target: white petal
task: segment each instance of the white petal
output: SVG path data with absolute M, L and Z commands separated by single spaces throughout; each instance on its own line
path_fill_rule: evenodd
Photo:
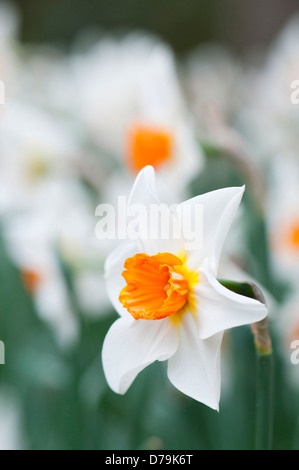
M 241 200 L 245 187 L 236 187 L 224 188 L 201 195 L 184 202 L 178 206 L 177 210 L 180 220 L 182 220 L 182 214 L 187 211 L 186 206 L 191 205 L 194 212 L 197 207 L 202 207 L 203 212 L 202 225 L 196 228 L 202 235 L 201 240 L 198 245 L 194 250 L 186 250 L 188 257 L 190 267 L 194 268 L 198 268 L 206 257 L 209 259 L 211 269 L 216 276 L 221 251 L 223 244 L 232 222 L 235 216 Z
M 105 264 L 105 273 L 106 287 L 108 295 L 114 307 L 120 315 L 130 315 L 127 311 L 123 306 L 119 300 L 119 295 L 121 291 L 126 285 L 125 279 L 123 278 L 122 273 L 124 269 L 124 263 L 126 259 L 135 255 L 138 251 L 136 244 L 132 241 L 128 241 L 123 243 L 112 252 L 107 258 Z
M 122 317 L 113 324 L 107 334 L 103 344 L 102 357 L 103 367 L 107 381 L 112 390 L 121 394 L 125 393 L 132 383 L 140 371 L 150 364 L 157 360 L 163 361 L 166 360 L 174 354 L 178 345 L 178 336 L 177 331 L 168 319 L 158 320 L 135 320 L 132 318 Z
M 138 174 L 136 178 L 132 189 L 129 198 L 128 205 L 135 204 L 143 204 L 147 207 L 152 204 L 160 203 L 157 190 L 156 185 L 155 171 L 153 167 L 148 165 L 141 170 Z
M 155 170 L 150 166 L 145 166 L 139 173 L 135 181 L 128 203 L 128 227 L 127 231 L 130 239 L 135 239 L 140 252 L 144 252 L 149 255 L 154 255 L 160 252 L 170 252 L 176 254 L 182 253 L 184 246 L 184 242 L 178 217 L 168 206 L 160 203 L 156 187 Z M 136 219 L 137 224 L 133 223 Z
M 197 301 L 197 320 L 200 338 L 208 338 L 221 331 L 242 325 L 249 324 L 262 320 L 267 316 L 268 310 L 264 304 L 254 299 L 249 298 L 245 296 L 237 294 L 222 286 L 212 274 L 206 269 L 200 271 L 199 277 L 199 282 L 194 288 Z
M 168 376 L 173 385 L 180 391 L 194 399 L 214 409 L 219 410 L 219 404 L 221 383 L 220 360 L 221 345 L 223 333 L 220 333 L 208 339 L 203 340 L 199 338 L 198 331 L 198 327 L 192 314 L 185 314 L 182 319 L 182 323 L 180 326 L 180 331 L 179 346 L 176 353 L 168 360 Z

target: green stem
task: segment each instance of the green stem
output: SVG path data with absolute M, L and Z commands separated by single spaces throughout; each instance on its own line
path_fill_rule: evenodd
M 256 350 L 256 411 L 255 440 L 255 450 L 271 450 L 272 444 L 272 419 L 273 397 L 273 365 L 272 344 L 269 332 L 269 331 L 267 318 L 250 326 L 254 337 L 254 342 Z
M 272 428 L 273 372 L 272 343 L 269 330 L 267 317 L 263 320 L 251 325 L 252 334 L 253 333 L 257 359 L 256 364 L 256 413 L 255 436 L 255 450 L 270 450 L 272 445 Z M 266 303 L 263 295 L 259 288 L 254 284 L 250 282 L 243 282 L 243 283 L 220 279 L 219 282 L 224 286 L 234 292 L 257 300 L 262 303 Z
M 273 362 L 272 353 L 268 354 L 262 354 L 257 351 L 256 372 L 256 412 L 255 435 L 255 450 L 271 450 L 272 444 L 272 406 L 273 386 L 273 382 L 272 378 L 273 374 Z

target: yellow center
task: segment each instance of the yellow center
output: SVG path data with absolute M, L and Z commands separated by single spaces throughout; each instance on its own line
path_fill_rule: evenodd
M 34 181 L 38 180 L 46 175 L 48 171 L 48 163 L 44 157 L 39 153 L 37 152 L 31 151 L 29 156 L 27 158 L 27 169 L 30 180 Z
M 144 166 L 151 165 L 157 169 L 162 164 L 170 159 L 172 154 L 172 137 L 170 133 L 164 129 L 140 125 L 138 126 L 134 126 L 129 133 L 128 144 L 128 163 L 133 170 L 139 172 Z
M 170 253 L 158 253 L 157 255 L 151 256 L 142 253 L 136 255 L 131 258 L 127 258 L 124 265 L 125 269 L 122 274 L 127 284 L 120 293 L 119 300 L 132 316 L 136 319 L 158 320 L 172 315 L 172 320 L 177 320 L 179 315 L 183 312 L 183 308 L 188 305 L 192 309 L 194 305 L 192 288 L 198 280 L 198 274 L 188 270 L 182 259 Z

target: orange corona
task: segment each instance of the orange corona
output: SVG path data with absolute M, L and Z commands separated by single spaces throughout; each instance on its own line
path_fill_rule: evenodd
M 299 252 L 299 220 L 282 224 L 273 232 L 272 237 L 272 243 L 273 249 L 277 252 L 289 252 L 294 254 Z
M 138 172 L 145 166 L 150 165 L 157 169 L 160 166 L 171 158 L 172 152 L 172 137 L 170 133 L 163 129 L 141 125 L 133 127 L 129 132 L 128 145 L 128 162 L 130 166 L 134 171 Z
M 122 274 L 127 284 L 120 293 L 119 300 L 132 316 L 136 319 L 158 320 L 179 313 L 190 301 L 193 286 L 196 278 L 195 274 L 187 270 L 182 259 L 170 253 L 158 253 L 157 255 L 151 256 L 141 253 L 127 259 L 124 265 L 125 269 Z
M 34 271 L 26 270 L 22 270 L 21 273 L 22 278 L 26 289 L 28 293 L 33 294 L 36 292 L 37 288 L 40 283 L 41 279 L 40 275 Z
M 291 228 L 290 233 L 290 242 L 292 246 L 298 250 L 299 250 L 299 221 Z

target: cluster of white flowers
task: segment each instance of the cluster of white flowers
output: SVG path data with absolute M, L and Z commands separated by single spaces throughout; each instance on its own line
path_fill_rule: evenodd
M 278 35 L 265 56 L 262 65 L 251 70 L 247 104 L 240 117 L 239 123 L 252 147 L 262 168 L 267 188 L 267 197 L 265 209 L 271 267 L 277 278 L 286 284 L 288 293 L 278 320 L 278 331 L 285 349 L 287 362 L 289 362 L 290 348 L 292 341 L 299 339 L 299 207 L 299 141 L 298 137 L 299 107 L 296 97 L 298 92 L 299 60 L 298 46 L 299 36 L 299 18 L 297 13 L 287 22 Z M 298 372 L 291 366 L 290 373 L 298 384 Z
M 110 301 L 122 317 L 111 326 L 103 347 L 103 364 L 108 383 L 117 392 L 124 393 L 141 370 L 155 360 L 168 360 L 168 375 L 175 388 L 217 410 L 220 394 L 220 348 L 224 331 L 235 326 L 254 323 L 265 318 L 268 309 L 261 302 L 233 293 L 218 282 L 220 270 L 228 278 L 232 265 L 219 266 L 221 250 L 242 198 L 244 187 L 223 188 L 191 199 L 190 181 L 200 175 L 205 163 L 204 145 L 209 143 L 238 163 L 253 185 L 264 182 L 263 208 L 268 230 L 271 261 L 279 278 L 286 279 L 298 295 L 299 237 L 299 164 L 297 123 L 299 108 L 290 102 L 291 82 L 299 78 L 299 60 L 295 41 L 299 30 L 297 20 L 287 27 L 261 66 L 243 63 L 221 47 L 209 46 L 195 50 L 179 68 L 171 48 L 155 37 L 134 33 L 121 38 L 105 37 L 92 42 L 84 38 L 68 54 L 46 45 L 33 46 L 22 45 L 18 38 L 18 18 L 14 11 L 2 7 L 0 11 L 0 80 L 5 84 L 5 104 L 0 106 L 0 209 L 1 225 L 10 256 L 16 265 L 41 317 L 51 326 L 61 347 L 74 346 L 81 333 L 61 267 L 62 262 L 71 270 L 77 299 L 83 312 L 99 316 L 110 312 Z M 144 237 L 119 247 L 107 258 L 111 245 L 95 237 L 95 208 L 100 203 L 114 203 L 117 195 L 130 195 L 129 204 L 160 204 L 155 179 L 163 203 L 201 204 L 204 212 L 202 245 L 192 252 L 185 249 L 184 239 L 151 242 Z M 238 254 L 239 246 L 228 247 L 228 255 Z M 246 275 L 233 270 L 238 280 Z M 299 302 L 295 322 L 299 328 Z M 180 218 L 180 210 L 172 216 Z
M 0 212 L 3 222 L 3 229 L 9 250 L 37 304 L 38 311 L 54 330 L 61 345 L 74 344 L 79 333 L 59 264 L 59 257 L 72 268 L 77 295 L 85 312 L 100 315 L 108 310 L 108 302 L 103 283 L 103 263 L 109 247 L 95 238 L 95 207 L 102 202 L 113 203 L 116 195 L 128 193 L 137 172 L 144 164 L 140 150 L 129 162 L 128 150 L 130 135 L 141 135 L 141 145 L 157 146 L 158 159 L 166 160 L 158 173 L 161 184 L 174 203 L 184 193 L 188 181 L 201 168 L 203 158 L 195 137 L 177 77 L 174 57 L 170 49 L 155 38 L 132 34 L 122 40 L 102 39 L 91 44 L 79 46 L 72 53 L 66 54 L 48 46 L 23 46 L 18 39 L 18 18 L 15 11 L 5 6 L 0 11 L 1 30 L 0 45 L 2 51 L 0 77 L 5 86 L 5 104 L 1 108 L 0 188 Z
M 208 140 L 230 155 L 231 161 L 238 163 L 247 173 L 251 164 L 254 176 L 251 190 L 255 191 L 261 182 L 263 191 L 257 191 L 258 198 L 262 195 L 262 203 L 269 253 L 270 268 L 274 278 L 285 285 L 286 293 L 276 323 L 278 335 L 287 361 L 290 365 L 290 344 L 299 338 L 299 146 L 298 132 L 299 114 L 298 94 L 299 64 L 298 42 L 299 38 L 299 14 L 292 16 L 281 29 L 268 48 L 252 52 L 242 58 L 235 56 L 224 47 L 208 46 L 198 48 L 188 59 L 185 74 L 185 81 L 197 131 L 204 141 Z M 294 367 L 290 367 L 290 374 L 298 384 L 298 373 Z

